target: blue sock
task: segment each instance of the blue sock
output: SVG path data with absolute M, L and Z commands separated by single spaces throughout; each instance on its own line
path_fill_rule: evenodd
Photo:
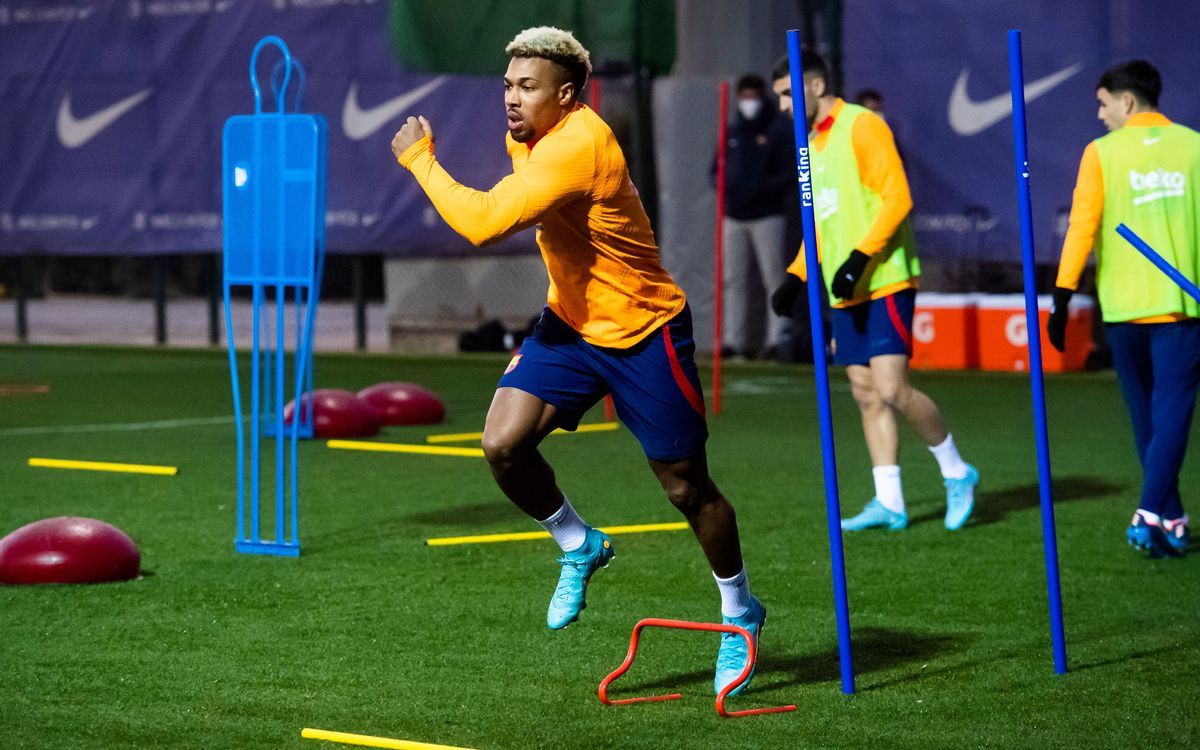
M 1168 496 L 1163 504 L 1161 514 L 1164 519 L 1175 520 L 1182 518 L 1185 514 L 1177 484 Z

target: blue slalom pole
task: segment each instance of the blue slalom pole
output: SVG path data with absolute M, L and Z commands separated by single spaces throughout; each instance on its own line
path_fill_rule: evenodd
M 255 543 L 260 539 L 260 516 L 259 512 L 261 483 L 261 408 L 260 397 L 261 381 L 260 372 L 263 368 L 260 345 L 260 313 L 263 302 L 263 291 L 260 285 L 253 287 L 252 308 L 251 385 L 251 444 L 250 448 L 251 462 L 251 516 L 250 521 L 251 537 Z M 231 329 L 229 336 L 234 335 Z
M 1184 291 L 1198 301 L 1200 301 L 1200 288 L 1169 263 L 1125 224 L 1120 222 L 1115 231 L 1123 237 L 1164 273 Z
M 285 525 L 284 513 L 286 489 L 284 480 L 286 437 L 283 418 L 284 407 L 285 343 L 285 314 L 286 288 L 282 283 L 275 286 L 276 296 L 276 342 L 275 359 L 276 373 L 273 424 L 276 447 L 276 493 L 275 544 L 286 544 L 284 533 Z M 299 407 L 293 410 L 293 423 L 299 422 Z
M 827 363 L 824 356 L 825 344 L 821 299 L 821 272 L 818 259 L 811 181 L 808 132 L 801 60 L 801 48 L 798 30 L 788 30 L 787 37 L 793 107 L 794 136 L 797 149 L 797 165 L 808 283 L 807 288 L 812 339 L 827 513 L 842 687 L 843 694 L 855 693 L 848 601 L 846 585 L 840 509 Z
M 237 487 L 237 508 L 236 543 L 245 538 L 245 446 L 244 423 L 240 390 L 240 384 L 231 309 L 232 305 L 228 268 L 228 259 L 224 258 L 223 291 L 226 327 L 226 334 L 231 376 L 235 422 Z
M 1009 30 L 1008 35 L 1017 183 L 1028 347 L 1030 362 L 1029 372 L 1032 395 L 1045 561 L 1054 667 L 1057 674 L 1065 674 L 1067 667 L 1050 465 L 1039 318 L 1035 281 L 1035 261 L 1030 198 L 1023 69 L 1020 30 Z

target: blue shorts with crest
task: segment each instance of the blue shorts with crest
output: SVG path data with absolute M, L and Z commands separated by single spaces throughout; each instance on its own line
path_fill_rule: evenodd
M 835 308 L 831 311 L 833 339 L 835 343 L 834 362 L 839 365 L 869 365 L 870 359 L 876 356 L 892 354 L 912 355 L 912 324 L 915 306 L 916 289 L 906 289 L 883 297 L 846 308 Z
M 690 310 L 686 308 L 648 337 L 628 349 L 602 348 L 587 342 L 547 307 L 530 335 L 525 339 L 497 386 L 510 387 L 532 394 L 559 409 L 558 426 L 574 431 L 582 415 L 606 395 L 612 395 L 618 418 L 638 439 L 648 459 L 669 463 L 692 457 L 702 452 L 708 435 L 703 396 L 694 356 L 695 351 Z

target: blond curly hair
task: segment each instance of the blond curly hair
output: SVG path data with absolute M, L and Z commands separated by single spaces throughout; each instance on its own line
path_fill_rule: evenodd
M 566 74 L 566 79 L 575 85 L 576 97 L 582 91 L 592 70 L 589 53 L 570 31 L 548 26 L 527 28 L 517 34 L 505 48 L 505 53 L 514 58 L 539 58 L 546 59 L 563 68 Z

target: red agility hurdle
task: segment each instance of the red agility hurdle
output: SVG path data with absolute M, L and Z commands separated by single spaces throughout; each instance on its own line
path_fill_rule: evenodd
M 598 693 L 600 701 L 606 705 L 612 705 L 673 700 L 683 697 L 680 693 L 618 699 L 609 699 L 608 687 L 630 668 L 635 657 L 642 629 L 648 627 L 727 633 L 738 635 L 746 641 L 749 658 L 741 675 L 718 693 L 715 703 L 717 713 L 724 718 L 729 718 L 762 714 L 787 712 L 797 710 L 795 705 L 749 709 L 737 711 L 726 711 L 725 700 L 731 692 L 748 680 L 757 657 L 754 639 L 748 630 L 739 626 L 655 618 L 647 618 L 638 622 L 632 631 L 629 648 L 623 663 L 600 683 Z

